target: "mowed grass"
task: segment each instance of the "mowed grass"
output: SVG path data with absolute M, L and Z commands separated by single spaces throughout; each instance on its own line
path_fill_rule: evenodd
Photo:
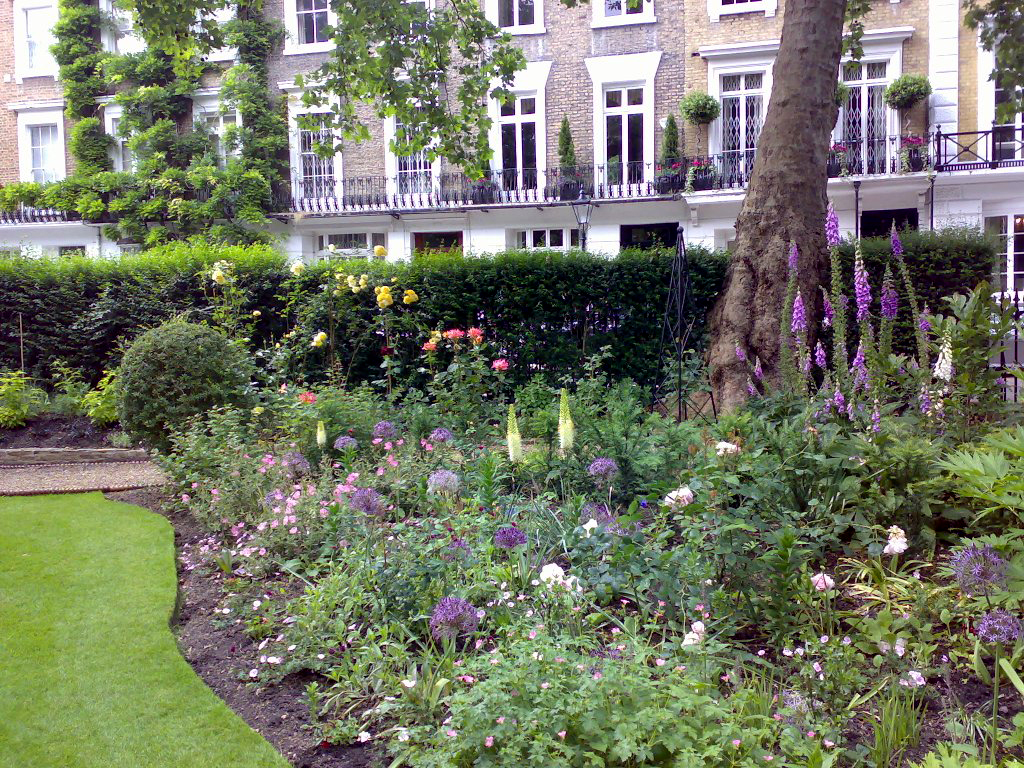
M 139 507 L 105 500 L 100 493 L 0 499 L 0 767 L 22 768 L 287 768 L 287 762 L 258 734 L 249 728 L 198 678 L 178 650 L 168 624 L 177 597 L 172 528 L 164 518 Z

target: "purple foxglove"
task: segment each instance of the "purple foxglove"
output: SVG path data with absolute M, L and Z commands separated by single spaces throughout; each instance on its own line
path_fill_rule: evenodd
M 827 367 L 827 357 L 825 349 L 821 341 L 818 341 L 815 347 L 815 362 L 818 367 L 824 371 Z
M 746 360 L 746 355 L 744 350 L 737 343 L 735 346 L 735 353 L 737 360 L 742 361 Z
M 850 367 L 850 372 L 854 379 L 854 391 L 861 387 L 867 388 L 869 382 L 869 374 L 866 366 L 862 342 L 858 346 L 857 351 Z
M 798 265 L 798 249 L 795 241 L 791 241 L 789 252 L 788 265 L 790 272 L 796 272 Z
M 870 288 L 861 250 L 860 242 L 858 241 L 856 251 L 854 269 L 854 285 L 857 310 L 856 317 L 858 322 L 862 322 L 867 319 L 871 302 L 871 295 Z
M 898 310 L 898 295 L 891 283 L 888 280 L 883 286 L 880 300 L 881 306 L 881 313 L 884 318 L 893 319 L 896 317 Z
M 919 317 L 918 324 L 918 328 L 923 332 L 927 332 L 931 330 L 931 324 L 928 318 L 928 308 L 925 306 Z
M 827 328 L 832 326 L 834 317 L 834 310 L 827 292 L 822 287 L 823 301 L 823 326 Z
M 763 379 L 763 370 L 761 362 L 758 356 L 755 359 L 754 374 L 755 378 L 759 381 Z
M 791 325 L 791 331 L 795 336 L 803 333 L 807 330 L 806 311 L 800 290 L 798 289 L 793 303 Z
M 895 223 L 893 223 L 890 236 L 891 242 L 891 251 L 894 256 L 901 256 L 904 252 L 901 240 L 895 226 Z
M 838 217 L 831 203 L 829 201 L 826 217 L 825 228 L 828 245 L 832 247 L 838 246 L 841 240 Z
M 846 404 L 845 398 L 837 384 L 833 397 L 832 402 L 837 411 L 842 412 L 845 410 Z

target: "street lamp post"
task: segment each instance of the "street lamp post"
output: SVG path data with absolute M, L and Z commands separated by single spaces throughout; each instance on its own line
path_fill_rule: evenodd
M 594 205 L 592 201 L 586 194 L 581 185 L 580 193 L 578 199 L 571 203 L 574 216 L 577 222 L 580 233 L 580 241 L 581 249 L 585 254 L 587 250 L 587 233 Z

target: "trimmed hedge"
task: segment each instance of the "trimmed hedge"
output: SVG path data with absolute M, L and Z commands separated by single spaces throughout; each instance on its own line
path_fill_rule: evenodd
M 904 256 L 921 308 L 925 305 L 933 312 L 947 312 L 945 297 L 969 291 L 983 281 L 991 279 L 997 247 L 993 240 L 970 228 L 958 228 L 939 231 L 906 231 L 899 234 L 904 248 Z M 900 299 L 893 340 L 894 351 L 911 352 L 915 349 L 914 323 L 897 265 L 891 254 L 891 243 L 888 237 L 862 239 L 862 251 L 872 291 L 872 312 L 877 315 L 885 267 L 890 264 Z M 852 302 L 854 247 L 853 242 L 843 242 L 840 252 Z
M 296 321 L 284 311 L 288 295 L 301 285 L 298 332 L 284 343 L 293 350 L 287 374 L 313 380 L 325 377 L 325 350 L 310 350 L 308 333 L 328 329 L 328 310 L 323 284 L 332 273 L 372 274 L 374 284 L 396 278 L 398 287 L 415 289 L 422 299 L 411 307 L 399 306 L 392 311 L 415 315 L 417 325 L 432 328 L 480 326 L 512 364 L 510 379 L 519 384 L 539 372 L 552 379 L 578 371 L 579 361 L 608 344 L 612 353 L 605 366 L 612 376 L 627 376 L 645 384 L 653 378 L 672 255 L 672 250 L 626 251 L 612 259 L 575 252 L 509 252 L 480 258 L 440 253 L 406 264 L 359 261 L 312 265 L 298 279 L 288 271 L 285 257 L 268 246 L 220 246 L 203 243 L 175 243 L 112 261 L 83 258 L 0 260 L 0 368 L 19 367 L 18 312 L 23 314 L 26 368 L 34 376 L 48 379 L 53 361 L 59 358 L 86 372 L 93 382 L 119 361 L 123 343 L 176 314 L 199 323 L 211 315 L 206 274 L 215 261 L 229 260 L 250 301 L 244 311 L 261 310 L 252 342 L 258 348 L 281 339 Z M 905 256 L 920 296 L 933 311 L 945 308 L 941 297 L 971 288 L 990 274 L 996 246 L 974 230 L 904 233 Z M 380 378 L 381 345 L 372 289 L 355 295 L 344 289 L 334 301 L 335 348 L 350 383 Z M 726 255 L 693 246 L 689 249 L 697 336 L 724 280 Z M 876 304 L 889 251 L 888 237 L 864 240 L 863 247 Z M 896 341 L 898 350 L 912 348 L 911 321 L 903 293 Z M 411 355 L 423 341 L 406 326 L 393 341 Z M 853 245 L 841 246 L 848 273 L 852 273 Z

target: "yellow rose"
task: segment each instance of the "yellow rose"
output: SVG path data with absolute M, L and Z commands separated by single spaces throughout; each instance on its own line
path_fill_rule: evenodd
M 222 270 L 218 269 L 214 269 L 211 275 L 212 280 L 219 285 L 223 285 L 226 281 L 226 277 Z
M 403 302 L 408 305 L 417 302 L 419 298 L 415 291 L 411 289 L 409 289 L 404 292 Z
M 321 331 L 314 335 L 311 344 L 311 346 L 315 348 L 323 347 L 326 342 L 328 337 L 326 333 Z
M 374 256 L 379 259 L 386 258 L 388 252 L 386 248 L 381 245 L 376 245 L 373 249 Z
M 305 264 L 301 261 L 297 261 L 292 263 L 290 270 L 293 275 L 298 276 L 304 272 L 305 268 Z
M 379 308 L 384 309 L 392 305 L 394 301 L 390 294 L 381 294 L 377 301 Z
M 251 315 L 255 318 L 259 318 L 262 314 L 260 310 L 254 310 Z

